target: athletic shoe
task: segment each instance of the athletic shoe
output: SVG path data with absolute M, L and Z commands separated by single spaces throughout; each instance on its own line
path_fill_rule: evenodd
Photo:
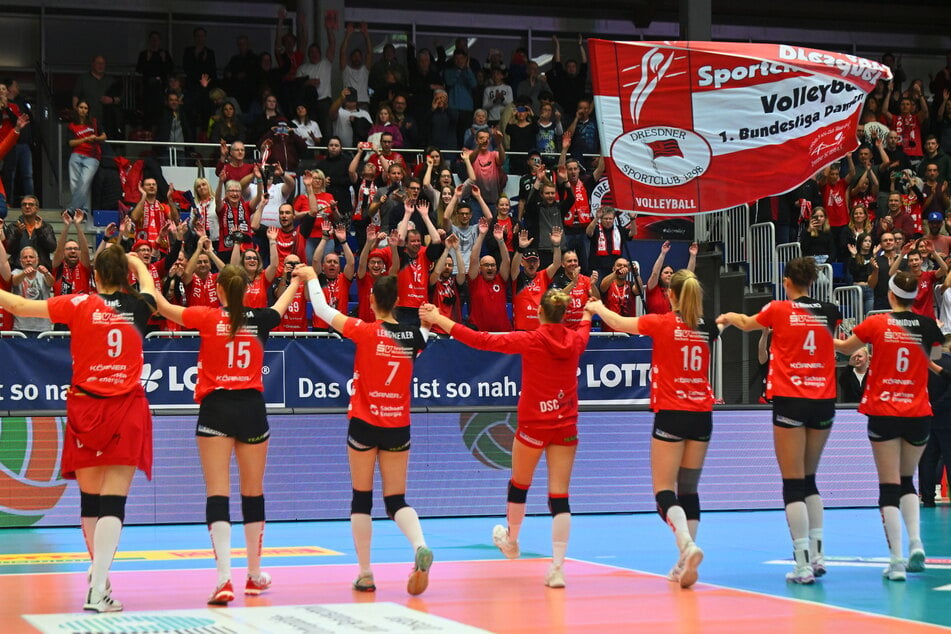
M 813 558 L 812 557 L 811 566 L 813 571 L 814 577 L 818 578 L 823 576 L 828 572 L 824 564 L 824 555 L 819 555 Z
M 678 561 L 678 562 L 670 571 L 667 576 L 667 579 L 672 582 L 679 583 L 680 579 L 683 569 L 683 565 L 682 561 Z
M 246 582 L 245 595 L 258 595 L 270 588 L 272 581 L 270 575 L 266 572 L 260 572 L 256 579 L 249 574 Z
M 552 564 L 547 571 L 544 584 L 550 588 L 564 588 L 566 585 L 563 569 L 561 566 L 556 566 Z
M 109 577 L 107 576 L 105 587 L 107 595 L 111 593 L 111 583 Z M 90 566 L 87 572 L 87 586 L 91 586 L 92 566 Z
M 118 612 L 124 609 L 122 603 L 112 598 L 109 592 L 101 594 L 94 591 L 91 587 L 87 593 L 86 600 L 83 609 L 89 611 L 94 611 L 98 613 L 113 612 Z
M 217 586 L 213 594 L 209 598 L 207 602 L 210 605 L 227 605 L 229 602 L 234 600 L 235 596 L 233 589 L 232 582 L 229 580 Z
M 420 546 L 416 551 L 414 568 L 407 582 L 407 592 L 412 595 L 418 595 L 423 593 L 428 586 L 429 576 L 429 570 L 433 561 L 433 553 L 427 546 Z
M 803 566 L 796 566 L 793 571 L 786 574 L 786 581 L 792 583 L 806 585 L 815 583 L 815 576 L 811 565 L 805 565 Z
M 679 582 L 682 588 L 687 588 L 695 584 L 698 578 L 698 567 L 703 559 L 703 551 L 695 543 L 690 542 L 684 549 L 681 555 L 681 560 L 684 564 L 680 575 Z
M 907 572 L 923 572 L 925 569 L 925 551 L 920 545 L 910 549 L 909 556 L 906 568 Z
M 906 581 L 906 566 L 904 560 L 900 559 L 892 560 L 887 568 L 883 572 L 883 576 L 889 580 L 894 581 Z
M 517 559 L 520 555 L 519 545 L 517 540 L 513 542 L 509 541 L 507 528 L 501 525 L 496 525 L 493 529 L 493 542 L 508 559 Z
M 352 586 L 355 591 L 364 592 L 375 592 L 376 588 L 372 573 L 361 573 L 353 583 Z

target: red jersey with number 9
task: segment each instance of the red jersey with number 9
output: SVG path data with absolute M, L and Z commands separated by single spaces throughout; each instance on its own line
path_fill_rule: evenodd
M 927 389 L 931 350 L 942 343 L 943 335 L 933 319 L 910 312 L 893 312 L 870 316 L 853 329 L 853 333 L 863 342 L 872 344 L 874 351 L 872 356 L 865 390 L 858 408 L 858 412 L 873 416 L 921 417 L 933 415 Z
M 817 399 L 834 399 L 836 395 L 836 368 L 833 333 L 842 320 L 838 306 L 803 296 L 794 301 L 773 301 L 766 305 L 755 318 L 758 323 L 773 330 L 765 398 L 770 399 L 775 396 Z
M 651 410 L 656 412 L 664 410 L 712 412 L 714 401 L 713 391 L 709 383 L 710 343 L 715 340 L 719 332 L 715 324 L 700 321 L 696 330 L 691 329 L 676 312 L 661 314 L 649 314 L 638 318 L 637 327 L 640 334 L 651 337 L 654 342 L 651 372 Z
M 195 401 L 200 403 L 209 393 L 217 389 L 237 390 L 254 389 L 263 392 L 262 370 L 264 353 L 264 343 L 269 332 L 280 323 L 280 315 L 274 309 L 246 309 L 246 323 L 233 339 L 230 335 L 230 322 L 228 309 L 221 307 L 199 307 L 187 307 L 183 313 L 183 324 L 187 329 L 200 331 L 201 341 L 198 356 L 198 373 L 195 390 Z
M 404 427 L 410 425 L 410 392 L 415 358 L 427 346 L 420 330 L 403 324 L 395 324 L 382 321 L 366 322 L 353 318 L 347 318 L 342 334 L 355 342 L 356 348 L 353 377 L 353 389 L 348 410 L 348 417 L 357 418 L 374 426 L 391 428 Z

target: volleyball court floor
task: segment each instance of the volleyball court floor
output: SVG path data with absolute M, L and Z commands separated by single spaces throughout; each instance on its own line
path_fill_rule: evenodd
M 754 632 L 863 633 L 947 631 L 951 624 L 951 506 L 922 509 L 922 533 L 927 552 L 927 570 L 901 583 L 882 579 L 887 554 L 878 509 L 827 510 L 824 528 L 828 574 L 812 586 L 788 586 L 783 577 L 791 567 L 791 545 L 782 511 L 705 513 L 697 542 L 706 550 L 698 585 L 685 591 L 665 578 L 676 557 L 671 533 L 655 514 L 574 515 L 564 589 L 550 589 L 542 585 L 550 551 L 550 517 L 527 516 L 521 535 L 522 558 L 509 562 L 491 544 L 491 530 L 500 518 L 423 519 L 423 530 L 435 556 L 428 591 L 413 598 L 404 589 L 413 553 L 392 521 L 374 521 L 373 552 L 376 593 L 360 593 L 350 590 L 356 567 L 348 522 L 282 522 L 266 526 L 264 568 L 273 576 L 273 588 L 259 597 L 238 596 L 228 608 L 210 608 L 204 604 L 215 583 L 214 563 L 204 525 L 126 527 L 111 577 L 114 596 L 126 605 L 122 614 L 82 613 L 88 562 L 79 528 L 0 529 L 0 632 L 345 632 L 349 631 L 504 632 Z M 244 577 L 243 531 L 235 524 L 233 574 L 237 591 Z

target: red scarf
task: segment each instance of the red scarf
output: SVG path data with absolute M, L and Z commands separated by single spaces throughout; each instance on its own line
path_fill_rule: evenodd
M 612 226 L 612 245 L 609 253 L 607 246 L 606 232 L 599 222 L 597 228 L 598 233 L 597 246 L 597 256 L 606 256 L 610 254 L 616 256 L 620 256 L 621 252 L 621 245 L 620 232 L 616 223 Z
M 575 201 L 564 217 L 564 223 L 567 228 L 576 225 L 584 227 L 588 225 L 592 220 L 591 211 L 586 189 L 580 179 L 573 185 L 568 183 L 574 194 Z
M 363 219 L 363 212 L 368 206 L 375 196 L 377 191 L 377 187 L 374 181 L 370 181 L 362 180 L 357 190 L 357 198 L 354 207 L 354 211 L 352 219 L 358 221 Z

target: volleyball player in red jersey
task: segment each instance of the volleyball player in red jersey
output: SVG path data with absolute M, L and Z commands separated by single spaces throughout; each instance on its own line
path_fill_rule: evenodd
M 228 264 L 218 275 L 216 284 L 221 306 L 194 306 L 186 308 L 170 304 L 159 296 L 158 309 L 163 316 L 191 330 L 199 330 L 201 339 L 194 399 L 200 404 L 196 432 L 198 449 L 206 486 L 206 518 L 215 556 L 218 580 L 215 590 L 208 600 L 208 604 L 223 605 L 234 599 L 231 571 L 230 466 L 232 452 L 238 464 L 248 565 L 245 594 L 257 595 L 271 587 L 271 576 L 260 569 L 265 513 L 263 482 L 268 448 L 269 430 L 263 393 L 262 371 L 265 342 L 270 331 L 277 327 L 299 284 L 294 279 L 271 308 L 250 308 L 243 305 L 248 283 L 245 271 L 240 267 Z
M 136 469 L 141 469 L 150 480 L 152 464 L 152 420 L 144 390 L 140 382 L 143 363 L 142 341 L 154 303 L 155 288 L 144 264 L 136 258 L 127 257 L 121 248 L 113 245 L 100 252 L 93 265 L 98 294 L 70 294 L 43 300 L 29 300 L 0 290 L 0 305 L 15 315 L 47 318 L 67 325 L 71 332 L 72 382 L 67 394 L 67 422 L 62 461 L 62 473 L 65 478 L 77 480 L 80 489 L 82 529 L 92 560 L 84 609 L 99 612 L 121 612 L 123 605 L 111 596 L 108 573 L 119 542 L 128 492 Z M 140 292 L 136 294 L 127 282 L 130 269 L 140 279 Z
M 930 360 L 940 358 L 943 335 L 933 319 L 911 311 L 918 292 L 918 280 L 911 272 L 898 272 L 889 282 L 888 297 L 892 312 L 870 316 L 853 329 L 853 333 L 846 341 L 835 341 L 836 351 L 850 355 L 867 343 L 873 346 L 868 382 L 858 410 L 868 416 L 868 434 L 879 478 L 879 504 L 891 561 L 883 574 L 889 580 L 904 581 L 907 572 L 922 572 L 925 567 L 925 553 L 920 535 L 919 500 L 913 481 L 913 476 L 929 438 L 932 411 L 927 389 Z M 902 519 L 908 535 L 909 555 L 907 562 L 902 556 Z
M 651 444 L 651 463 L 653 487 L 659 515 L 673 528 L 680 558 L 667 577 L 685 588 L 692 586 L 698 579 L 697 569 L 703 558 L 703 552 L 695 543 L 700 517 L 698 485 L 712 430 L 713 392 L 708 380 L 711 344 L 719 335 L 719 328 L 712 322 L 704 322 L 702 315 L 703 290 L 693 272 L 683 269 L 670 277 L 669 296 L 673 310 L 663 314 L 649 314 L 639 317 L 623 317 L 607 309 L 600 301 L 586 304 L 586 311 L 599 316 L 614 331 L 650 336 L 653 341 L 651 399 L 651 408 L 655 413 Z
M 578 441 L 577 422 L 578 410 L 577 375 L 580 357 L 589 339 L 591 314 L 586 312 L 576 330 L 562 324 L 570 299 L 566 292 L 552 289 L 542 296 L 538 312 L 539 326 L 534 330 L 496 333 L 474 331 L 441 315 L 436 307 L 430 304 L 421 307 L 420 317 L 424 324 L 439 326 L 460 342 L 478 349 L 522 355 L 521 393 L 518 404 L 518 426 L 512 448 L 512 474 L 507 497 L 507 527 L 498 524 L 493 530 L 493 542 L 508 559 L 519 557 L 518 535 L 524 516 L 527 496 L 538 462 L 544 452 L 548 468 L 548 503 L 552 517 L 552 563 L 545 576 L 545 585 L 554 588 L 566 587 L 563 566 L 570 529 L 569 483 Z
M 370 563 L 372 492 L 375 466 L 378 461 L 383 488 L 383 499 L 387 514 L 411 543 L 414 550 L 414 566 L 407 583 L 407 593 L 420 595 L 427 588 L 433 556 L 425 541 L 417 513 L 405 500 L 406 478 L 410 447 L 410 394 L 414 359 L 426 346 L 429 329 L 416 327 L 396 319 L 394 311 L 398 293 L 398 282 L 395 276 L 382 276 L 374 282 L 370 302 L 377 319 L 371 323 L 346 316 L 328 304 L 313 267 L 297 267 L 294 275 L 306 281 L 315 315 L 356 344 L 353 390 L 348 409 L 349 424 L 347 445 L 352 484 L 351 526 L 360 572 L 352 587 L 358 591 L 371 592 L 376 590 Z
M 822 545 L 823 508 L 815 477 L 822 452 L 832 427 L 837 384 L 833 335 L 842 320 L 838 306 L 810 298 L 807 293 L 819 274 L 812 257 L 800 257 L 787 262 L 782 285 L 789 300 L 769 302 L 755 317 L 729 312 L 716 318 L 719 325 L 733 325 L 745 331 L 772 328 L 772 337 L 765 397 L 773 401 L 773 427 L 774 447 L 783 481 L 783 495 L 787 520 L 793 542 L 795 569 L 786 575 L 787 582 L 810 584 L 826 573 Z

